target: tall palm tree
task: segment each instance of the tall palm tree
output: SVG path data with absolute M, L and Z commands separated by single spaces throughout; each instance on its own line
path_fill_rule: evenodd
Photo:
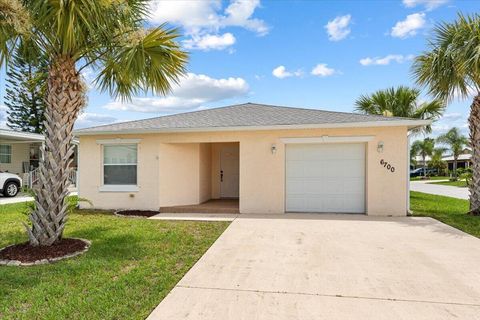
M 377 91 L 369 95 L 362 95 L 355 101 L 356 111 L 367 114 L 412 118 L 426 120 L 435 120 L 442 116 L 445 109 L 445 104 L 440 100 L 435 99 L 431 101 L 425 102 L 420 102 L 420 90 L 404 86 L 400 86 L 396 88 L 392 87 L 387 89 Z M 426 133 L 431 133 L 431 126 L 429 125 L 416 131 L 417 132 L 422 131 Z
M 412 143 L 411 150 L 411 154 L 418 155 L 422 156 L 424 178 L 426 178 L 426 157 L 428 156 L 432 156 L 434 149 L 435 140 L 431 138 L 426 138 L 423 140 L 417 140 Z
M 429 43 L 429 50 L 416 57 L 413 66 L 413 72 L 419 84 L 428 87 L 430 93 L 440 100 L 451 101 L 457 97 L 467 98 L 473 96 L 473 101 L 471 105 L 469 121 L 470 137 L 472 148 L 472 181 L 469 187 L 470 193 L 470 213 L 476 215 L 480 215 L 480 53 L 480 14 L 474 14 L 467 16 L 460 14 L 455 22 L 444 22 L 436 25 Z
M 176 41 L 179 35 L 175 29 L 168 29 L 163 25 L 146 29 L 144 27 L 149 5 L 149 0 L 64 0 L 60 1 L 46 0 L 0 0 L 0 67 L 9 64 L 11 58 L 22 44 L 40 56 L 46 56 L 48 69 L 45 98 L 46 103 L 45 144 L 43 151 L 44 156 L 39 171 L 39 182 L 35 198 L 36 209 L 29 216 L 32 226 L 26 226 L 31 246 L 49 246 L 61 239 L 67 220 L 66 212 L 67 206 L 66 201 L 70 158 L 73 153 L 72 138 L 72 129 L 75 121 L 86 102 L 86 87 L 82 80 L 80 71 L 87 67 L 97 70 L 98 75 L 94 82 L 100 90 L 123 99 L 129 99 L 132 95 L 149 90 L 156 93 L 165 94 L 170 90 L 172 82 L 177 82 L 179 77 L 184 73 L 188 55 L 180 49 Z
M 466 145 L 468 145 L 469 141 L 467 137 L 462 135 L 458 129 L 458 128 L 454 127 L 444 134 L 437 137 L 437 141 L 444 144 L 448 146 L 452 154 L 453 158 L 453 179 L 457 181 L 457 164 L 459 155 L 462 153 Z

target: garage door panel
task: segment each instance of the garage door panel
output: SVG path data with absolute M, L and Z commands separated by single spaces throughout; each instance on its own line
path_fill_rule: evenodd
M 345 181 L 344 186 L 344 192 L 347 194 L 356 194 L 354 193 L 361 194 L 363 197 L 364 193 L 363 191 L 364 187 L 365 181 L 363 177 L 358 177 L 360 178 L 351 178 Z
M 305 177 L 305 166 L 303 161 L 299 161 L 295 160 L 289 162 L 289 166 L 287 166 L 286 173 L 287 178 Z
M 365 212 L 365 144 L 292 144 L 286 146 L 286 210 L 294 212 Z
M 287 184 L 286 189 L 286 193 L 289 195 L 301 195 L 305 193 L 305 181 L 300 179 L 292 179 L 294 178 L 288 180 L 291 181 Z

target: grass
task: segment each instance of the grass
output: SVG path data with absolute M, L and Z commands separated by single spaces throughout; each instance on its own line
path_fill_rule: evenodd
M 92 245 L 89 251 L 81 256 L 49 265 L 20 268 L 16 267 L 0 266 L 0 319 L 144 319 L 156 306 L 229 225 L 225 222 L 175 222 L 117 217 L 108 212 L 88 211 L 78 211 L 71 215 L 65 233 L 65 237 L 77 237 L 92 240 Z M 0 248 L 12 244 L 26 241 L 26 236 L 20 221 L 26 221 L 26 217 L 23 213 L 26 204 L 0 205 Z
M 433 176 L 431 177 L 427 177 L 429 178 L 425 180 L 448 180 L 449 178 L 450 177 L 442 176 Z M 423 177 L 412 177 L 411 176 L 410 181 L 424 181 Z
M 443 185 L 459 187 L 465 188 L 468 187 L 466 181 L 467 180 L 459 180 L 455 181 L 446 181 L 432 182 L 428 184 L 434 184 Z
M 411 203 L 411 208 L 414 216 L 425 216 L 434 218 L 440 221 L 463 231 L 472 235 L 480 238 L 480 217 L 476 216 L 472 216 L 467 213 L 469 210 L 469 201 L 460 199 L 416 192 L 412 191 L 410 195 Z

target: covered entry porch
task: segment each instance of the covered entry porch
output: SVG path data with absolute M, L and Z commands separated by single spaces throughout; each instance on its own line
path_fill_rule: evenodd
M 239 142 L 210 142 L 206 143 L 170 143 L 162 145 L 160 153 L 160 212 L 165 213 L 217 213 L 238 214 L 240 201 L 239 182 L 240 177 Z

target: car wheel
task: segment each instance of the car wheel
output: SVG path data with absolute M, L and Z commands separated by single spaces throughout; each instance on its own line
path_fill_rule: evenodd
M 13 182 L 8 182 L 5 186 L 3 193 L 5 197 L 13 197 L 17 195 L 19 191 L 19 188 L 17 184 Z

